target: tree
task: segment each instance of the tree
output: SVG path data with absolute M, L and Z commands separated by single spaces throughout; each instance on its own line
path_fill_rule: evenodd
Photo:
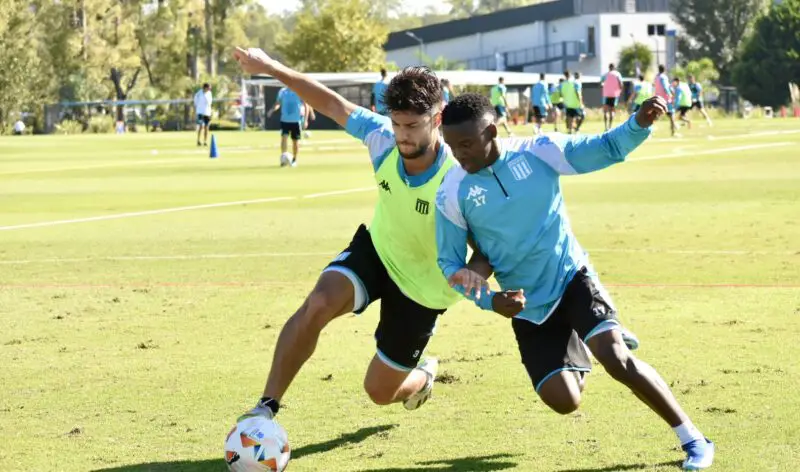
M 679 36 L 678 51 L 685 60 L 695 60 L 706 57 L 710 58 L 719 68 L 721 82 L 730 83 L 731 69 L 735 54 L 742 40 L 746 36 L 758 14 L 764 10 L 765 0 L 672 0 L 671 5 L 673 14 L 683 29 L 683 36 Z
M 13 119 L 12 114 L 23 111 L 37 98 L 37 89 L 34 81 L 38 75 L 39 61 L 37 50 L 36 26 L 34 16 L 26 1 L 22 0 L 0 0 L 0 44 L 4 45 L 0 49 L 0 115 L 0 132 L 4 129 L 6 124 Z
M 653 54 L 649 47 L 642 43 L 636 42 L 632 45 L 624 48 L 620 51 L 620 56 L 618 65 L 618 69 L 621 74 L 626 77 L 631 77 L 636 75 L 637 64 L 642 74 L 650 69 L 653 62 Z
M 789 100 L 789 83 L 800 80 L 800 0 L 784 0 L 781 4 L 772 6 L 769 12 L 757 20 L 752 35 L 746 39 L 741 53 L 733 70 L 733 81 L 741 95 L 755 104 L 777 107 L 786 104 Z
M 371 0 L 312 0 L 298 13 L 296 26 L 289 37 L 285 36 L 279 44 L 278 50 L 292 66 L 304 71 L 323 72 L 362 71 L 375 70 L 381 67 L 386 59 L 382 46 L 385 42 L 388 34 L 386 26 L 376 17 Z
M 542 2 L 544 0 L 447 0 L 451 7 L 450 14 L 456 17 L 468 17 L 474 15 L 487 14 L 506 9 L 515 8 Z

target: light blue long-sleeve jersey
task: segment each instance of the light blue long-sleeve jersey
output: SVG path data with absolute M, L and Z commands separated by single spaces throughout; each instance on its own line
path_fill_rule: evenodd
M 551 102 L 547 87 L 547 85 L 543 82 L 538 82 L 532 86 L 532 98 L 531 102 L 533 106 L 537 106 L 543 109 L 546 109 L 548 105 L 551 105 Z
M 647 139 L 651 130 L 640 128 L 633 116 L 623 124 L 601 135 L 588 136 L 553 134 L 536 138 L 514 138 L 500 141 L 501 152 L 497 162 L 471 175 L 459 167 L 453 167 L 446 176 L 437 194 L 437 229 L 438 263 L 446 278 L 466 266 L 467 236 L 471 234 L 478 248 L 488 259 L 494 269 L 496 278 L 503 290 L 525 289 L 526 309 L 517 316 L 539 324 L 544 322 L 560 299 L 566 287 L 578 270 L 588 264 L 588 256 L 579 244 L 571 229 L 560 186 L 559 176 L 592 172 L 623 161 L 627 155 Z M 483 295 L 475 304 L 490 311 L 492 296 Z

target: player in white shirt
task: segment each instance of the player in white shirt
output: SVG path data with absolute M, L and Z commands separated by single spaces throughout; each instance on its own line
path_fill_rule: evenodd
M 201 90 L 198 90 L 194 97 L 194 105 L 197 116 L 197 146 L 201 146 L 200 136 L 203 131 L 203 145 L 207 146 L 208 140 L 208 129 L 211 118 L 213 98 L 209 83 L 204 83 Z

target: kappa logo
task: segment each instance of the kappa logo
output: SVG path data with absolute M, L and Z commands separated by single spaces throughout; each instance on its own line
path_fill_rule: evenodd
M 483 206 L 486 202 L 486 195 L 487 189 L 484 188 L 477 185 L 472 185 L 467 196 L 467 199 L 472 200 L 476 207 Z
M 385 180 L 383 180 L 378 184 L 380 188 L 389 193 L 391 193 L 391 190 L 389 185 L 387 181 Z

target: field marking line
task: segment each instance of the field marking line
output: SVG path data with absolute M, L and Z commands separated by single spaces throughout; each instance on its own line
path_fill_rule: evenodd
M 655 160 L 679 158 L 691 157 L 709 155 L 722 154 L 732 152 L 737 152 L 749 150 L 788 146 L 789 145 L 794 145 L 797 143 L 791 142 L 778 142 L 776 143 L 757 144 L 714 149 L 703 151 L 680 153 L 673 153 L 639 157 L 627 159 L 626 162 L 635 162 Z
M 0 265 L 22 265 L 40 263 L 52 264 L 67 263 L 84 263 L 102 261 L 190 261 L 194 260 L 276 258 L 291 257 L 334 257 L 338 251 L 320 251 L 318 252 L 270 252 L 236 253 L 185 254 L 165 255 L 145 255 L 107 256 L 72 258 L 52 258 L 9 260 L 0 260 Z M 600 248 L 587 251 L 591 253 L 640 253 L 663 254 L 696 255 L 774 255 L 785 256 L 800 255 L 800 250 L 794 251 L 757 251 L 735 250 L 660 250 L 652 248 L 644 249 L 605 249 Z

